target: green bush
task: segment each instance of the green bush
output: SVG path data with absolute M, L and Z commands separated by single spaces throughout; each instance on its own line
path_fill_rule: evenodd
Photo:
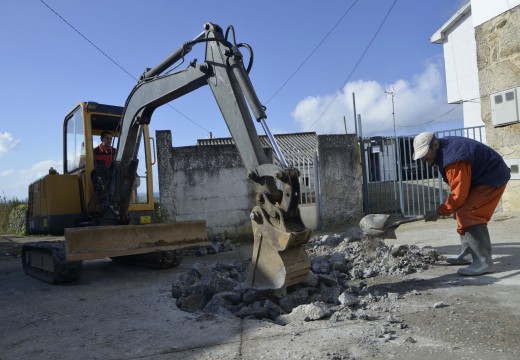
M 27 208 L 27 204 L 15 198 L 8 200 L 5 195 L 0 197 L 0 232 L 4 233 L 8 232 L 9 233 L 21 234 L 25 233 L 25 215 Z
M 9 208 L 4 203 L 0 203 L 0 231 L 4 232 L 4 229 L 7 229 L 9 222 Z
M 13 233 L 21 235 L 25 233 L 25 221 L 27 208 L 27 204 L 20 204 L 13 208 L 12 208 L 9 214 L 9 223 L 8 230 Z

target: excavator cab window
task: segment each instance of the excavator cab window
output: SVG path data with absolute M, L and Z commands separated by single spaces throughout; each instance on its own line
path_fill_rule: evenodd
M 144 136 L 141 136 L 141 140 L 138 153 L 138 160 L 139 160 L 136 177 L 134 184 L 134 189 L 131 200 L 131 203 L 145 204 L 148 202 L 147 179 L 148 174 L 147 169 L 147 162 L 145 149 Z
M 65 150 L 66 160 L 64 164 L 64 173 L 71 173 L 85 167 L 85 154 L 84 131 L 82 114 L 82 110 L 79 106 L 66 121 L 65 125 L 66 129 L 65 140 Z
M 147 178 L 147 174 L 148 174 L 146 165 L 147 163 L 144 140 L 144 137 L 142 137 L 141 142 L 139 149 L 138 156 L 139 164 L 137 170 L 137 175 L 134 184 L 134 186 L 131 197 L 131 203 L 138 204 L 144 204 L 148 203 Z M 115 129 L 106 128 L 104 129 L 93 129 L 92 142 L 94 148 L 98 146 L 101 142 L 100 137 L 101 132 L 105 130 L 112 131 L 115 135 L 113 141 L 113 146 L 116 147 L 117 143 L 117 133 L 114 133 Z

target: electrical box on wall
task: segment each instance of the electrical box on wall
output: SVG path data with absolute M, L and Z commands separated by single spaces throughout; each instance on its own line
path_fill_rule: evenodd
M 511 179 L 514 180 L 520 180 L 520 159 L 504 159 L 505 162 L 510 169 L 511 171 Z
M 490 96 L 491 112 L 492 122 L 495 127 L 520 122 L 520 111 L 518 97 L 520 94 L 520 87 L 510 89 L 491 94 Z

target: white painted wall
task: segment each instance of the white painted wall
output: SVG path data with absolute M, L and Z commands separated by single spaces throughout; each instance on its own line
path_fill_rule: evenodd
M 457 25 L 446 32 L 443 45 L 445 64 L 448 103 L 452 103 L 479 98 L 479 89 L 475 32 L 471 20 L 471 13 L 463 17 Z
M 483 126 L 484 124 L 482 120 L 481 113 L 477 60 L 475 32 L 472 20 L 472 9 L 468 3 L 460 9 L 440 28 L 431 36 L 431 42 L 443 45 L 446 78 L 447 96 L 447 102 L 453 104 L 462 102 L 463 106 L 464 127 Z
M 471 9 L 473 20 L 473 26 L 476 27 L 497 16 L 519 5 L 520 5 L 520 0 L 471 0 Z
M 480 99 L 478 98 L 475 100 L 468 101 L 463 103 L 463 124 L 464 128 L 482 126 L 484 126 L 484 122 L 482 121 L 481 106 Z M 485 128 L 483 131 L 485 132 Z

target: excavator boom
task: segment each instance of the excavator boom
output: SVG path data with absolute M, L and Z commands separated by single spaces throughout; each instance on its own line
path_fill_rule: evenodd
M 219 26 L 206 22 L 203 32 L 192 41 L 183 45 L 157 66 L 145 72 L 126 101 L 121 127 L 121 134 L 116 161 L 123 175 L 123 196 L 118 205 L 123 222 L 127 212 L 129 193 L 134 179 L 135 155 L 141 126 L 150 122 L 153 111 L 158 107 L 205 85 L 209 85 L 236 145 L 256 194 L 257 205 L 251 216 L 254 235 L 254 248 L 250 279 L 251 285 L 258 288 L 279 288 L 306 280 L 311 263 L 303 247 L 312 234 L 302 223 L 298 209 L 299 195 L 298 171 L 288 167 L 265 122 L 267 115 L 252 86 L 239 49 L 241 44 L 233 44 L 228 40 Z M 206 43 L 205 62 L 201 64 L 192 63 L 184 70 L 176 73 L 160 75 L 168 68 L 189 52 L 196 43 Z M 261 122 L 269 137 L 282 166 L 269 163 L 262 147 L 251 115 L 251 111 L 257 121 Z

